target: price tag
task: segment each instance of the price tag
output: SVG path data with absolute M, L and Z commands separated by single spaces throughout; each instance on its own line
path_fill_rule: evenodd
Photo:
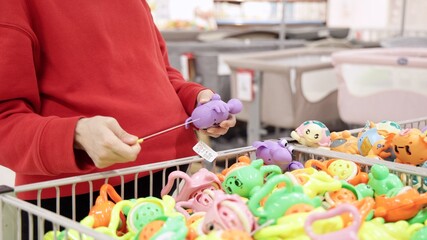
M 237 98 L 243 101 L 252 101 L 253 99 L 254 92 L 253 91 L 253 71 L 247 70 L 238 70 L 236 74 L 237 95 Z
M 218 155 L 218 153 L 216 152 L 205 143 L 201 141 L 199 141 L 193 148 L 194 151 L 199 155 L 206 160 L 210 162 L 213 162 L 216 158 Z

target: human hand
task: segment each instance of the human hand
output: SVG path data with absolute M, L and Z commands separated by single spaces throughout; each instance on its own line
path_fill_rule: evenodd
M 212 127 L 208 128 L 205 130 L 198 130 L 201 132 L 211 137 L 217 138 L 221 136 L 226 134 L 228 132 L 229 128 L 234 127 L 236 124 L 236 117 L 233 115 L 231 113 L 228 119 L 223 121 L 217 126 Z M 210 101 L 212 98 L 214 94 L 211 90 L 202 90 L 198 95 L 197 100 L 199 104 L 202 104 Z
M 120 126 L 116 119 L 110 117 L 96 116 L 89 118 L 83 118 L 78 121 L 75 129 L 74 148 L 86 151 L 86 152 L 92 160 L 97 168 L 105 168 L 117 163 L 123 163 L 135 161 L 142 147 L 137 143 L 138 137 L 125 132 Z

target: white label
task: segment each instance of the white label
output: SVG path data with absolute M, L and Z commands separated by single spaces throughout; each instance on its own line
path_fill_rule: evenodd
M 236 73 L 237 93 L 237 98 L 243 101 L 252 101 L 253 99 L 252 76 L 251 72 L 245 71 L 239 71 Z
M 200 141 L 193 147 L 193 150 L 199 155 L 206 160 L 210 162 L 213 162 L 216 158 L 218 155 L 218 153 L 216 152 L 206 144 L 204 142 Z

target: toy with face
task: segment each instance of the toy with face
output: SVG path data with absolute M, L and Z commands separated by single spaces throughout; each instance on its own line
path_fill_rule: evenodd
M 264 165 L 276 165 L 280 167 L 284 171 L 293 170 L 304 167 L 300 163 L 296 161 L 292 161 L 292 156 L 293 146 L 289 145 L 286 139 L 283 138 L 276 141 L 269 140 L 263 141 L 256 141 L 252 144 L 256 149 L 256 157 L 264 160 Z
M 231 114 L 236 114 L 241 111 L 243 106 L 239 99 L 231 99 L 226 103 L 222 100 L 218 94 L 214 94 L 211 100 L 203 104 L 198 105 L 193 111 L 190 118 L 187 119 L 186 122 L 187 123 L 186 128 L 190 127 L 189 126 L 188 122 L 198 119 L 197 121 L 193 122 L 194 126 L 199 129 L 206 129 L 210 127 L 217 126 L 223 121 L 228 119 Z
M 392 137 L 392 143 L 394 146 L 394 152 L 396 156 L 395 162 L 406 164 L 415 165 L 422 165 L 427 159 L 427 137 L 418 129 L 415 128 L 411 129 L 407 129 L 403 130 L 398 134 L 389 136 Z
M 222 186 L 224 191 L 229 194 L 237 194 L 240 196 L 247 198 L 253 194 L 255 187 L 264 185 L 265 179 L 282 173 L 280 167 L 273 165 L 263 166 L 263 159 L 258 159 L 253 161 L 252 161 L 250 165 L 243 166 L 236 168 L 229 172 L 224 176 L 224 181 L 222 182 Z
M 311 147 L 316 147 L 320 146 L 325 147 L 329 147 L 330 143 L 330 131 L 322 122 L 318 121 L 310 120 L 311 121 L 306 121 L 293 131 L 291 133 L 291 137 L 299 142 L 300 144 Z

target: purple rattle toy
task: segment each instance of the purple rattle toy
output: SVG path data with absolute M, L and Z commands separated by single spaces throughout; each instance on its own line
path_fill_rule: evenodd
M 242 110 L 243 106 L 240 100 L 236 99 L 232 99 L 225 103 L 218 94 L 214 94 L 209 102 L 204 103 L 197 106 L 193 111 L 191 115 L 185 122 L 186 123 L 185 127 L 188 128 L 190 121 L 195 121 L 193 124 L 196 128 L 201 129 L 206 129 L 210 127 L 219 125 L 220 123 L 228 118 L 230 114 L 237 114 Z M 194 120 L 198 119 L 197 121 Z
M 292 161 L 292 156 L 293 146 L 289 145 L 287 140 L 283 138 L 275 141 L 271 140 L 261 141 L 256 141 L 252 144 L 256 149 L 256 157 L 262 159 L 263 159 L 265 165 L 276 165 L 280 167 L 284 171 L 291 171 L 297 169 L 305 167 L 300 162 L 296 161 Z

